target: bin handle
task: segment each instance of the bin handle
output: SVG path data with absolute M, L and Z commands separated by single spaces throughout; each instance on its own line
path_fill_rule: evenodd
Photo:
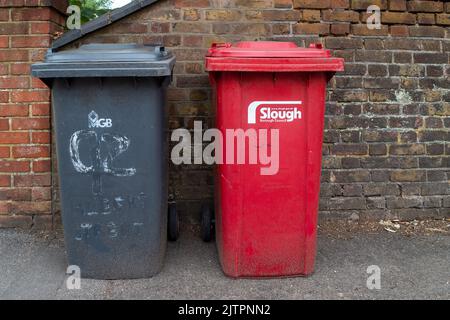
M 323 49 L 323 44 L 321 43 L 311 43 L 309 46 L 309 48 L 316 49 Z
M 212 43 L 211 49 L 212 48 L 231 48 L 232 46 L 232 44 L 230 43 L 219 42 L 217 43 Z

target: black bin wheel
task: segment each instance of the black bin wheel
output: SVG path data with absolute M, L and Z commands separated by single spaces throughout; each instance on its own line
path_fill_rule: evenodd
M 211 209 L 208 205 L 203 205 L 202 207 L 201 220 L 201 236 L 203 241 L 206 242 L 211 242 L 214 236 L 214 217 L 213 213 Z
M 168 237 L 169 241 L 174 241 L 178 240 L 180 232 L 180 224 L 178 215 L 175 203 L 171 203 L 170 205 L 169 203 L 168 216 Z

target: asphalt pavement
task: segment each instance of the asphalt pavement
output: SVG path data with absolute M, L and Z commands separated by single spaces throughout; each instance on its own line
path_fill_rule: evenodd
M 42 234 L 13 230 L 0 230 L 0 299 L 220 299 L 450 299 L 450 236 L 443 234 L 408 236 L 386 232 L 371 234 L 361 232 L 344 239 L 323 233 L 319 234 L 317 264 L 315 274 L 307 278 L 298 278 L 254 280 L 244 279 L 236 280 L 227 278 L 221 271 L 214 243 L 203 243 L 195 233 L 184 229 L 178 242 L 169 244 L 165 266 L 160 274 L 151 279 L 127 281 L 105 281 L 81 280 L 81 290 L 68 290 L 66 284 L 66 261 L 63 241 L 60 235 L 43 237 Z M 368 276 L 367 267 L 376 265 L 380 268 L 380 289 L 368 289 L 367 284 Z

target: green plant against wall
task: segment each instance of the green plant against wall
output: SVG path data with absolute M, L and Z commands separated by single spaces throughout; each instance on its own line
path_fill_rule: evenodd
M 82 24 L 94 19 L 106 13 L 111 10 L 112 0 L 70 0 L 70 5 L 74 5 L 78 6 L 81 10 L 81 22 Z

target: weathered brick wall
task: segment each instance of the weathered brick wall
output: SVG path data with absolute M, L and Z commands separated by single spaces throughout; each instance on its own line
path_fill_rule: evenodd
M 320 42 L 346 60 L 346 72 L 336 75 L 329 87 L 325 138 L 321 205 L 322 217 L 347 217 L 367 219 L 378 219 L 385 216 L 405 218 L 450 216 L 450 117 L 450 69 L 449 62 L 450 40 L 450 4 L 443 1 L 322 0 L 162 0 L 157 3 L 113 25 L 86 37 L 77 43 L 110 42 L 164 43 L 176 53 L 178 62 L 175 72 L 174 83 L 169 93 L 172 129 L 180 127 L 192 128 L 194 120 L 203 120 L 206 127 L 211 127 L 214 115 L 211 111 L 210 90 L 208 77 L 204 70 L 204 54 L 211 43 L 245 40 L 265 40 L 294 41 L 303 46 L 313 42 Z M 200 202 L 213 198 L 213 176 L 211 168 L 202 166 L 184 166 L 171 169 L 171 185 L 183 213 L 198 214 Z M 382 29 L 368 30 L 366 7 L 376 3 L 382 10 Z
M 409 219 L 419 217 L 441 217 L 450 215 L 449 165 L 450 153 L 450 71 L 449 62 L 450 40 L 450 4 L 444 1 L 359 0 L 161 0 L 157 3 L 88 36 L 65 48 L 75 47 L 83 43 L 110 42 L 163 43 L 175 52 L 178 62 L 175 71 L 174 83 L 169 92 L 170 128 L 193 127 L 194 120 L 203 120 L 206 128 L 212 126 L 213 118 L 209 81 L 203 67 L 206 50 L 213 42 L 232 42 L 242 40 L 264 40 L 293 41 L 304 47 L 313 42 L 321 42 L 338 56 L 346 59 L 346 71 L 337 75 L 329 85 L 326 123 L 321 204 L 322 217 L 377 219 L 388 216 Z M 172 190 L 184 217 L 197 217 L 202 202 L 211 200 L 213 196 L 213 175 L 211 166 L 172 166 L 171 173 Z M 382 29 L 370 31 L 366 25 L 368 5 L 377 4 L 382 10 Z
M 52 41 L 52 35 L 56 32 L 61 32 L 64 21 L 62 12 L 67 6 L 64 1 L 36 0 L 0 0 L 0 227 L 9 227 L 13 226 L 27 228 L 33 225 L 37 227 L 47 227 L 51 221 L 51 204 L 50 143 L 51 139 L 49 113 L 50 107 L 48 90 L 40 80 L 30 77 L 30 64 L 42 60 Z

